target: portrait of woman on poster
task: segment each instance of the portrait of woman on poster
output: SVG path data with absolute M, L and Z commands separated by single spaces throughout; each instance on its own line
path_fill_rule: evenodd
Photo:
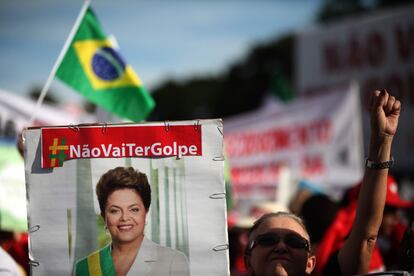
M 156 275 L 185 276 L 190 275 L 187 257 L 182 253 L 176 250 L 156 244 L 144 236 L 144 228 L 151 201 L 151 189 L 146 175 L 130 167 L 116 167 L 102 175 L 96 186 L 96 192 L 101 213 L 107 229 L 111 236 L 111 243 L 85 257 L 76 263 L 75 270 L 76 275 L 115 275 L 119 276 L 128 275 Z

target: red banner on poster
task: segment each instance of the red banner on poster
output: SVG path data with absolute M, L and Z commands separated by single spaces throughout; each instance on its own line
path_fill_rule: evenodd
M 41 142 L 42 164 L 42 168 L 62 167 L 64 161 L 72 159 L 99 158 L 149 157 L 163 157 L 176 156 L 180 158 L 183 156 L 202 156 L 201 126 L 187 125 L 163 126 L 154 126 L 132 125 L 130 126 L 86 126 L 71 128 L 66 127 L 46 128 L 42 128 L 41 133 L 42 137 Z

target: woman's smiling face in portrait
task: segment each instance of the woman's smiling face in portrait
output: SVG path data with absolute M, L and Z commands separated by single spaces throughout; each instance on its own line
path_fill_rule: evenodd
M 141 196 L 133 189 L 125 188 L 123 189 L 119 189 L 114 191 L 108 196 L 105 209 L 105 219 L 106 225 L 111 235 L 113 242 L 120 243 L 127 243 L 137 241 L 142 239 L 144 235 L 144 229 L 147 211 L 141 198 Z

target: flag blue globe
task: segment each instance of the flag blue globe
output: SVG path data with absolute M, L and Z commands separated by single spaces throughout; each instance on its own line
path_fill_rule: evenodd
M 113 48 L 107 47 L 102 47 L 97 50 L 93 56 L 92 61 L 92 68 L 94 73 L 101 79 L 108 81 L 112 81 L 118 79 L 124 72 L 126 67 L 125 63 L 117 52 Z

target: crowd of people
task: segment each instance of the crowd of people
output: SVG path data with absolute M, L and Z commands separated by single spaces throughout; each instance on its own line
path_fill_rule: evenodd
M 347 191 L 341 202 L 335 202 L 325 195 L 308 193 L 308 196 L 299 195 L 300 205 L 296 202 L 290 205 L 293 212 L 277 212 L 264 214 L 252 226 L 238 225 L 230 229 L 230 243 L 234 243 L 230 248 L 231 271 L 233 276 L 251 275 L 351 275 L 373 273 L 388 270 L 401 270 L 410 271 L 414 270 L 413 246 L 414 242 L 414 229 L 413 218 L 414 202 L 404 201 L 398 196 L 398 187 L 395 180 L 388 172 L 393 163 L 391 148 L 392 141 L 397 129 L 402 104 L 386 91 L 373 91 L 370 102 L 371 135 L 365 173 L 362 181 Z M 247 249 L 243 252 L 239 252 L 242 247 Z
M 360 275 L 388 270 L 407 271 L 414 272 L 414 202 L 402 200 L 398 193 L 398 186 L 395 180 L 388 172 L 394 163 L 391 150 L 393 138 L 396 133 L 402 104 L 385 90 L 372 92 L 370 103 L 371 133 L 368 156 L 364 176 L 360 183 L 346 191 L 341 202 L 334 201 L 324 194 L 310 194 L 299 204 L 292 204 L 291 209 L 279 208 L 277 212 L 268 212 L 259 217 L 253 224 L 238 224 L 229 228 L 230 268 L 231 276 L 254 275 L 258 276 L 275 275 Z M 140 173 L 132 169 L 116 168 L 103 176 L 97 186 L 97 194 L 103 218 L 112 237 L 111 247 L 102 248 L 98 253 L 106 252 L 112 261 L 111 272 L 124 275 L 135 265 L 135 256 L 140 256 L 138 248 L 147 242 L 143 235 L 145 216 L 149 209 L 151 193 L 147 178 L 143 179 Z M 0 259 L 0 275 L 30 275 L 29 267 L 27 234 L 16 235 L 2 231 L 1 236 Z M 128 268 L 119 263 L 116 254 L 126 249 L 125 243 L 119 235 L 119 229 L 130 225 L 116 225 L 120 211 L 131 212 L 140 226 L 139 244 L 133 244 Z M 151 248 L 164 252 L 165 257 L 180 261 L 176 275 L 189 275 L 189 268 L 185 256 L 174 251 L 151 244 Z M 77 262 L 76 271 L 82 276 L 82 269 L 88 270 L 89 258 L 96 252 Z M 128 181 L 118 179 L 120 174 L 124 174 L 129 171 Z M 131 199 L 131 204 L 123 198 Z M 158 265 L 153 269 L 161 269 Z

